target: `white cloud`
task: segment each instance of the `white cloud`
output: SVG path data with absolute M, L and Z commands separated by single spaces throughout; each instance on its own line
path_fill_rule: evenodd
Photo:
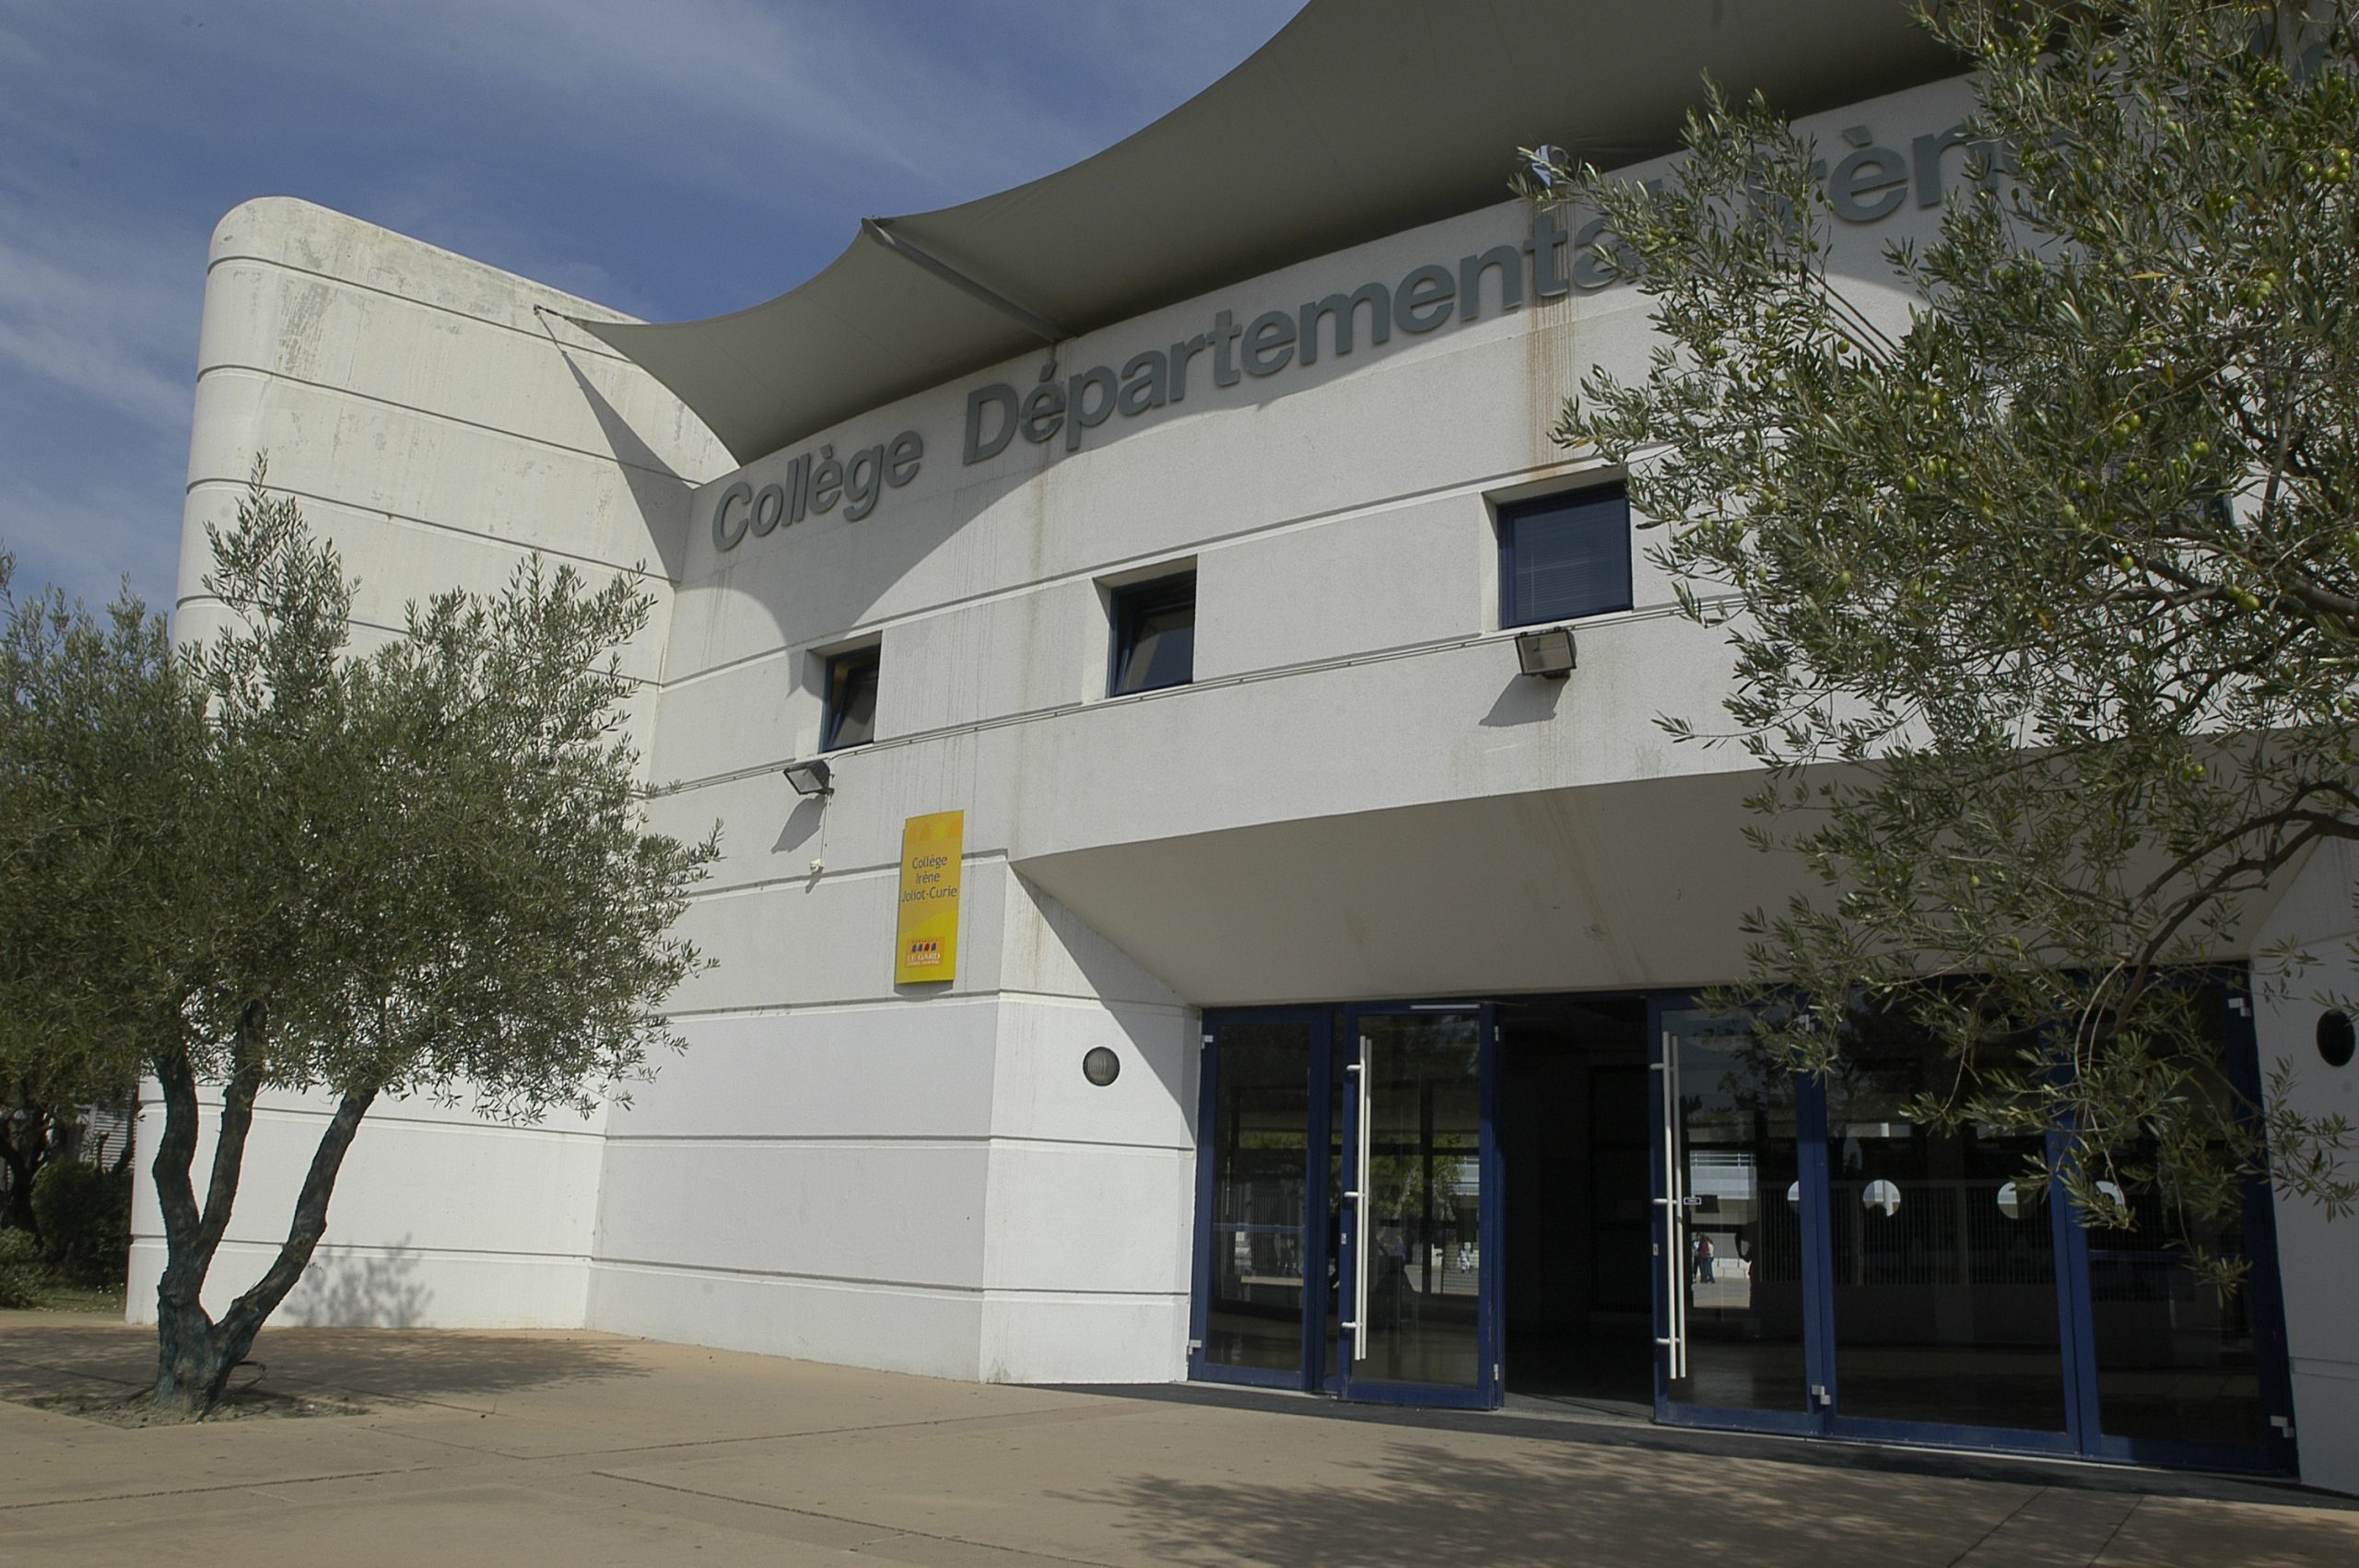
M 53 582 L 95 603 L 112 599 L 123 572 L 152 604 L 169 605 L 175 574 L 205 252 L 203 235 L 176 235 L 88 190 L 34 191 L 21 179 L 0 190 L 0 540 L 18 554 L 19 587 Z
M 103 222 L 89 222 L 61 228 L 53 216 L 41 225 L 38 250 L 0 237 L 0 362 L 24 377 L 71 390 L 119 413 L 147 423 L 169 424 L 186 415 L 190 400 L 187 367 L 194 323 L 176 318 L 187 294 L 182 277 L 189 258 L 158 253 Z M 0 198 L 0 236 L 29 230 L 21 209 Z
M 923 204 L 982 194 L 1089 155 L 1108 140 L 1104 99 L 1109 94 L 1139 106 L 1124 134 L 1214 78 L 1291 15 L 1299 0 L 1227 0 L 1175 7 L 1073 0 L 1020 6 L 994 0 L 906 5 L 712 0 L 409 0 L 398 6 L 321 4 L 321 0 L 251 0 L 209 7 L 204 54 L 218 65 L 323 89 L 353 123 L 387 115 L 395 125 L 456 107 L 468 120 L 513 123 L 553 148 L 574 148 L 586 180 L 603 166 L 697 183 L 752 206 L 788 206 L 812 178 L 871 190 L 890 185 Z
M 181 517 L 175 507 L 167 521 L 158 522 L 152 475 L 135 463 L 120 468 L 66 474 L 64 487 L 29 480 L 21 474 L 0 492 L 0 546 L 17 556 L 14 590 L 23 593 L 53 584 L 94 607 L 112 602 L 124 581 L 154 610 L 170 610 L 175 598 Z
M 102 599 L 123 566 L 148 596 L 168 597 L 173 579 L 206 235 L 219 212 L 256 193 L 300 194 L 638 314 L 666 317 L 744 304 L 801 280 L 850 240 L 857 216 L 928 208 L 1003 189 L 1094 152 L 1207 84 L 1281 25 L 1296 0 L 1197 0 L 1187 6 L 1109 5 L 1101 0 L 77 0 L 66 6 L 0 3 L 0 537 L 18 548 L 21 584 L 51 577 Z

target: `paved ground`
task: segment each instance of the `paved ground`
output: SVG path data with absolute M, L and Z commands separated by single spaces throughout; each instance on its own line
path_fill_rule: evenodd
M 258 1342 L 269 1388 L 358 1400 L 368 1414 L 127 1431 L 0 1401 L 0 1562 L 674 1563 L 1150 1564 L 1945 1564 L 2359 1563 L 2359 1510 L 2309 1494 L 2196 1479 L 1955 1461 L 1599 1425 L 1462 1418 L 1405 1423 L 1324 1404 L 973 1386 L 589 1335 L 280 1329 Z M 0 1397 L 90 1391 L 139 1381 L 153 1353 L 148 1333 L 87 1319 L 0 1313 Z

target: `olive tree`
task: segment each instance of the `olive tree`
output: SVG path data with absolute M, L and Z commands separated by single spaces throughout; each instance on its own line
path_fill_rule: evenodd
M 1623 464 L 1691 617 L 1727 629 L 1736 668 L 1727 722 L 1666 719 L 1683 738 L 1743 744 L 1765 766 L 1758 842 L 1805 859 L 1818 892 L 1753 916 L 1750 975 L 1723 1000 L 1755 1006 L 1763 1044 L 1790 1067 L 1837 1074 L 1862 1009 L 1904 1015 L 1950 1047 L 1956 1082 L 1915 1107 L 1935 1124 L 2074 1135 L 2046 1169 L 2097 1223 L 2132 1223 L 2127 1195 L 2159 1195 L 2167 1227 L 2224 1283 L 2241 1265 L 2200 1245 L 2259 1171 L 2339 1213 L 2355 1196 L 2339 1164 L 2349 1128 L 2230 1091 L 2188 977 L 2237 945 L 2244 920 L 2315 848 L 2359 835 L 2359 199 L 2351 177 L 2359 111 L 2350 9 L 2166 0 L 1954 0 L 1919 15 L 1976 74 L 1975 167 L 1929 243 L 1885 253 L 1914 301 L 1905 320 L 1873 317 L 1830 258 L 1837 228 L 1816 152 L 1769 105 L 1707 93 L 1672 176 L 1654 189 L 1556 168 L 1541 195 L 1594 205 L 1614 237 L 1595 258 L 1647 298 L 1661 343 L 1641 375 L 1586 378 L 1556 433 Z
M 52 590 L 19 600 L 9 593 L 10 558 L 0 557 L 0 1158 L 9 1176 L 6 1224 L 38 1233 L 32 1193 L 37 1175 L 62 1153 L 66 1128 L 80 1106 L 122 1104 L 132 1094 L 144 1041 L 173 1007 L 170 952 L 160 910 L 139 906 L 143 895 L 194 872 L 158 856 L 170 816 L 146 809 L 154 800 L 171 800 L 195 753 L 203 705 L 170 647 L 164 622 L 127 596 L 101 621 Z
M 387 1096 L 425 1095 L 504 1119 L 592 1108 L 648 1071 L 651 1051 L 678 1045 L 658 1006 L 699 960 L 671 929 L 717 848 L 651 831 L 623 720 L 629 687 L 616 650 L 644 625 L 650 601 L 627 577 L 593 591 L 572 571 L 525 564 L 498 596 L 452 591 L 410 608 L 401 632 L 365 652 L 348 646 L 353 588 L 332 548 L 310 536 L 294 501 L 267 492 L 260 467 L 232 528 L 213 531 L 208 591 L 229 614 L 217 637 L 162 660 L 154 680 L 173 722 L 130 733 L 111 695 L 69 721 L 91 761 L 54 765 L 52 795 L 119 830 L 86 855 L 95 896 L 39 932 L 42 963 L 19 983 L 53 1016 L 153 1076 L 164 1111 L 151 1166 L 164 1233 L 155 1405 L 160 1412 L 202 1416 L 311 1259 L 346 1153 L 370 1107 Z M 267 1091 L 308 1093 L 329 1107 L 282 1242 L 264 1270 L 217 1317 L 202 1299 L 237 1201 L 257 1101 Z M 214 1140 L 199 1182 L 200 1102 L 207 1089 L 219 1100 Z M 61 650 L 60 677 L 83 678 Z

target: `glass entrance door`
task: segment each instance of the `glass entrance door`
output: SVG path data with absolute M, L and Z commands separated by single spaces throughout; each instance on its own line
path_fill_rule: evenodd
M 1813 1278 L 1825 1246 L 1803 1162 L 1817 1151 L 1802 1141 L 1796 1082 L 1764 1059 L 1743 1023 L 1678 1010 L 1663 1014 L 1653 1095 L 1661 1129 L 1656 1176 L 1658 1335 L 1661 1406 L 1744 1413 L 1742 1424 L 1784 1430 L 1819 1430 L 1825 1400 L 1812 1329 Z
M 1333 1328 L 1332 1252 L 1334 1187 L 1331 1167 L 1332 1015 L 1322 1009 L 1226 1014 L 1206 1031 L 1198 1190 L 1200 1224 L 1190 1369 L 1195 1378 L 1295 1388 L 1317 1387 Z
M 1492 1105 L 1496 1028 L 1488 1007 L 1461 1005 L 1356 1010 L 1347 1016 L 1341 1262 L 1341 1390 L 1345 1397 L 1384 1401 L 1488 1408 L 1498 1403 L 1499 1214 Z
M 1920 1124 L 1908 1114 L 1920 1097 L 1955 1081 L 1960 1069 L 1937 1040 L 1895 1018 L 1855 1018 L 1838 1069 L 1826 1079 L 1791 1079 L 1766 1058 L 1743 1023 L 1668 1002 L 1658 1004 L 1654 1077 L 1658 1418 L 1677 1423 L 2275 1471 L 2294 1469 L 2266 1188 L 2251 1185 L 2241 1226 L 2224 1223 L 2204 1237 L 2225 1254 L 2255 1259 L 2244 1287 L 2228 1296 L 2200 1284 L 2170 1246 L 2165 1217 L 2149 1195 L 2130 1230 L 2091 1229 L 2034 1174 L 2036 1156 L 2065 1157 L 2066 1137 L 2018 1138 L 1993 1127 Z M 2219 1090 L 2260 1104 L 2244 998 L 2215 987 L 2197 997 L 2221 1032 L 2231 1077 Z

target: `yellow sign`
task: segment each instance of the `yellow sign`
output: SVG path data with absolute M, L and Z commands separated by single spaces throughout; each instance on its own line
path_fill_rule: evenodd
M 963 834 L 963 811 L 953 811 L 907 818 L 903 837 L 895 968 L 895 984 L 947 982 L 956 976 Z

